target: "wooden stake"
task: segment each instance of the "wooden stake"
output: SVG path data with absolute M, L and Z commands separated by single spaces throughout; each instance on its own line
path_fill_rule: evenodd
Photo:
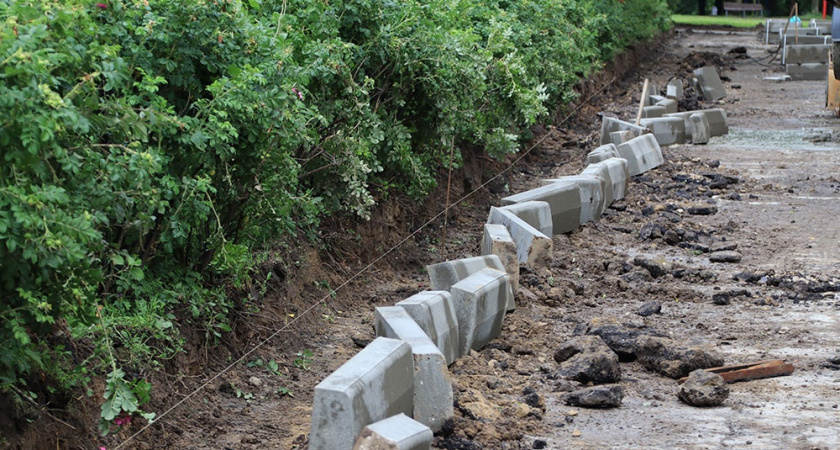
M 644 84 L 639 106 L 635 122 L 635 125 L 640 125 L 640 121 L 642 117 L 643 109 L 647 102 L 649 87 L 649 81 L 646 77 Z

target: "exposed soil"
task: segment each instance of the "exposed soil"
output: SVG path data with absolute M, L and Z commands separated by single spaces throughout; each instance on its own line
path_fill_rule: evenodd
M 836 448 L 840 397 L 840 299 L 840 265 L 836 219 L 840 210 L 840 153 L 836 152 L 839 121 L 823 108 L 824 82 L 767 83 L 763 78 L 781 70 L 779 64 L 765 66 L 768 47 L 760 42 L 761 32 L 676 32 L 656 45 L 626 53 L 614 66 L 582 83 L 580 109 L 564 124 L 534 131 L 538 146 L 509 172 L 490 180 L 514 159 L 499 163 L 466 149 L 464 169 L 453 173 L 452 202 L 490 181 L 449 213 L 447 223 L 437 219 L 356 279 L 353 275 L 440 211 L 447 200 L 445 173 L 439 190 L 425 206 L 390 200 L 362 226 L 336 222 L 322 239 L 324 246 L 264 267 L 273 279 L 265 293 L 250 293 L 260 312 L 239 312 L 233 339 L 211 350 L 198 344 L 171 362 L 167 375 L 154 371 L 155 397 L 148 409 L 163 413 L 278 329 L 283 331 L 122 448 L 283 449 L 306 448 L 314 386 L 373 338 L 373 307 L 394 303 L 428 287 L 425 264 L 477 254 L 487 211 L 502 196 L 536 187 L 541 179 L 579 173 L 585 165 L 585 154 L 597 145 L 601 114 L 633 119 L 644 76 L 662 89 L 673 76 L 688 82 L 692 68 L 715 64 L 724 78 L 729 96 L 718 104 L 700 102 L 689 88 L 682 107 L 725 107 L 732 132 L 703 146 L 686 145 L 663 148 L 666 164 L 632 180 L 627 199 L 607 211 L 601 221 L 554 238 L 555 256 L 547 270 L 522 269 L 516 311 L 506 317 L 501 337 L 483 350 L 459 359 L 451 368 L 456 397 L 456 417 L 435 439 L 436 449 L 620 448 Z M 646 369 L 637 361 L 621 362 L 623 401 L 618 409 L 588 409 L 564 405 L 562 396 L 582 384 L 558 376 L 553 354 L 562 344 L 594 324 L 611 322 L 715 352 L 729 364 L 777 358 L 793 362 L 797 370 L 790 376 L 733 384 L 723 407 L 695 408 L 677 400 L 677 381 Z M 96 407 L 92 404 L 69 413 L 53 412 L 77 431 L 37 413 L 12 423 L 0 412 L 0 429 L 10 430 L 0 448 L 114 448 L 143 427 L 136 422 L 118 434 L 95 442 Z M 743 256 L 738 263 L 710 263 L 711 250 L 735 250 Z M 644 317 L 636 313 L 643 303 L 660 301 L 661 313 Z M 269 370 L 256 359 L 277 362 L 277 370 Z M 572 110 L 558 112 L 558 122 Z M 741 46 L 747 53 L 728 53 Z

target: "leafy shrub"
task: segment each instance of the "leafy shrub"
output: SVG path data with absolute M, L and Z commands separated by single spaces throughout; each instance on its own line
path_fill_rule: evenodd
M 516 151 L 529 126 L 548 119 L 551 108 L 572 99 L 572 86 L 619 50 L 668 28 L 665 0 L 336 0 L 328 3 L 305 0 L 102 0 L 0 0 L 0 144 L 3 148 L 0 181 L 0 388 L 47 377 L 67 388 L 85 380 L 85 374 L 63 361 L 85 359 L 83 367 L 109 374 L 103 432 L 123 413 L 134 413 L 148 398 L 149 387 L 140 377 L 158 359 L 168 357 L 181 346 L 175 317 L 204 326 L 209 342 L 230 330 L 228 319 L 238 292 L 247 290 L 259 252 L 290 236 L 312 234 L 326 214 L 353 214 L 366 219 L 376 200 L 396 190 L 419 200 L 434 187 L 439 168 L 448 164 L 448 153 L 460 145 L 480 145 L 497 158 Z M 68 353 L 48 339 L 58 329 L 96 341 L 93 358 Z M 130 391 L 136 399 L 114 406 L 114 393 Z

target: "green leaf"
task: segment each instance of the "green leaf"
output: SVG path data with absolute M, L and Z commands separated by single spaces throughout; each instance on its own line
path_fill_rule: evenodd
M 120 266 L 125 264 L 125 260 L 121 255 L 117 254 L 112 254 L 110 258 L 113 265 Z
M 132 278 L 137 281 L 143 281 L 145 277 L 144 272 L 140 267 L 135 266 L 131 268 L 129 272 Z

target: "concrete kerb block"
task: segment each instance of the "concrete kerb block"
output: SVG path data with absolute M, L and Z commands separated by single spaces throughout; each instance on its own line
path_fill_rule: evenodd
M 622 121 L 618 119 L 610 117 L 603 117 L 602 121 L 600 143 L 602 145 L 610 143 L 610 133 L 620 131 L 631 131 L 635 136 L 639 136 L 648 132 L 644 127 L 638 126 L 633 123 Z
M 488 268 L 474 274 L 453 286 L 451 292 L 455 305 L 459 325 L 460 351 L 462 355 L 466 355 L 472 350 L 479 350 L 492 340 L 499 336 L 504 318 L 509 297 L 513 295 L 507 274 L 497 270 Z
M 710 126 L 709 131 L 709 137 L 720 136 L 727 134 L 729 130 L 728 126 L 728 122 L 725 110 L 718 108 L 713 109 L 699 110 L 675 113 L 676 114 L 666 114 L 665 117 L 682 117 L 685 123 L 687 137 L 693 137 L 693 124 L 690 119 L 691 114 L 702 113 L 706 116 Z
M 615 143 L 607 143 L 609 144 L 601 145 L 587 155 L 587 160 L 589 164 L 595 163 L 614 157 L 619 157 L 618 151 Z M 610 134 L 612 135 L 618 133 L 624 135 L 626 132 L 615 132 Z M 623 136 L 622 139 L 620 143 L 624 143 Z M 632 136 L 632 133 L 626 133 L 629 134 Z
M 657 142 L 662 146 L 685 143 L 686 137 L 686 131 L 685 120 L 675 117 L 661 117 L 657 118 L 641 119 L 640 124 L 651 130 Z
M 694 70 L 694 73 L 697 78 L 700 89 L 705 99 L 711 101 L 716 101 L 726 97 L 725 87 L 721 81 L 716 69 L 712 66 L 707 66 Z
M 619 152 L 623 158 L 627 160 L 629 173 L 630 176 L 640 175 L 662 164 L 664 161 L 659 144 L 653 135 L 645 135 L 618 146 Z M 678 121 L 682 124 L 682 119 Z
M 647 106 L 643 107 L 642 112 L 642 118 L 652 118 L 661 117 L 667 112 L 664 106 L 655 105 L 653 106 Z
M 580 219 L 580 224 L 597 221 L 599 220 L 605 208 L 604 199 L 604 191 L 606 187 L 606 180 L 601 177 L 586 175 L 579 175 L 575 176 L 567 176 L 555 179 L 547 179 L 542 181 L 543 186 L 554 183 L 573 182 L 578 184 L 579 188 L 581 202 Z
M 809 81 L 827 80 L 828 72 L 828 65 L 824 63 L 808 63 L 806 64 L 787 64 L 785 67 L 786 74 L 790 76 L 792 80 L 796 81 L 811 80 Z
M 657 102 L 656 106 L 660 106 L 665 108 L 665 114 L 678 112 L 678 102 L 673 99 L 665 98 L 667 99 Z
M 403 414 L 394 416 L 365 426 L 352 450 L 430 450 L 434 438 L 432 430 L 421 423 Z
M 832 48 L 831 44 L 826 45 L 790 45 L 785 50 L 785 57 L 784 64 L 796 64 L 819 63 L 827 64 L 829 59 L 829 54 Z
M 493 254 L 499 257 L 503 264 L 510 278 L 510 282 L 514 295 L 507 307 L 508 312 L 515 310 L 515 304 L 514 297 L 518 290 L 519 274 L 519 262 L 516 245 L 508 230 L 504 225 L 498 224 L 485 224 L 481 248 L 482 255 L 488 255 Z
M 447 365 L 452 364 L 461 355 L 458 351 L 459 339 L 458 323 L 454 305 L 451 295 L 448 291 L 423 291 L 397 303 L 396 306 L 403 308 L 438 348 L 446 359 Z
M 505 272 L 505 268 L 499 257 L 494 255 L 487 255 L 448 261 L 426 266 L 430 279 L 430 285 L 432 290 L 441 291 L 449 291 L 453 285 L 473 274 L 488 267 Z
M 491 207 L 487 222 L 489 224 L 499 224 L 505 226 L 508 230 L 512 239 L 516 245 L 518 260 L 520 264 L 524 264 L 531 267 L 545 267 L 550 258 L 553 251 L 553 243 L 550 237 L 544 234 L 521 219 L 514 214 L 501 208 Z
M 570 232 L 578 228 L 580 224 L 581 203 L 580 198 L 579 185 L 573 182 L 566 182 L 562 183 L 554 183 L 500 199 L 503 206 L 511 205 L 531 201 L 543 201 L 549 204 L 552 217 L 552 235 Z
M 309 444 L 311 450 L 351 450 L 359 434 L 365 426 L 398 414 L 413 414 L 414 380 L 414 366 L 410 344 L 403 341 L 385 338 L 377 338 L 315 387 Z
M 671 98 L 673 94 L 673 99 L 678 100 L 683 98 L 684 93 L 684 89 L 683 82 L 679 79 L 676 78 L 669 81 L 667 89 L 667 97 Z
M 617 145 L 629 141 L 637 136 L 631 131 L 617 131 L 609 133 L 609 139 L 612 144 Z
M 454 416 L 452 386 L 446 358 L 425 332 L 402 307 L 397 306 L 375 308 L 375 331 L 377 336 L 403 340 L 411 346 L 414 363 L 414 385 L 413 418 L 428 427 L 434 432 L 441 429 L 445 421 Z
M 612 203 L 625 197 L 629 184 L 630 175 L 628 161 L 623 158 L 613 158 L 587 166 L 581 174 L 583 176 L 594 176 L 605 180 L 604 191 L 604 202 L 605 208 L 612 204 Z
M 525 201 L 520 203 L 510 204 L 501 208 L 514 214 L 521 219 L 547 236 L 551 235 L 553 227 L 552 216 L 552 212 L 549 204 L 544 201 Z
M 724 109 L 718 108 L 702 110 L 700 112 L 704 113 L 709 123 L 709 135 L 710 137 L 726 135 L 729 131 L 727 115 Z
M 651 106 L 655 105 L 659 102 L 667 99 L 667 97 L 659 95 L 660 94 L 650 94 L 649 97 Z
M 694 113 L 689 116 L 692 123 L 692 142 L 695 144 L 707 144 L 709 140 L 709 130 L 710 126 L 706 114 L 702 113 Z

